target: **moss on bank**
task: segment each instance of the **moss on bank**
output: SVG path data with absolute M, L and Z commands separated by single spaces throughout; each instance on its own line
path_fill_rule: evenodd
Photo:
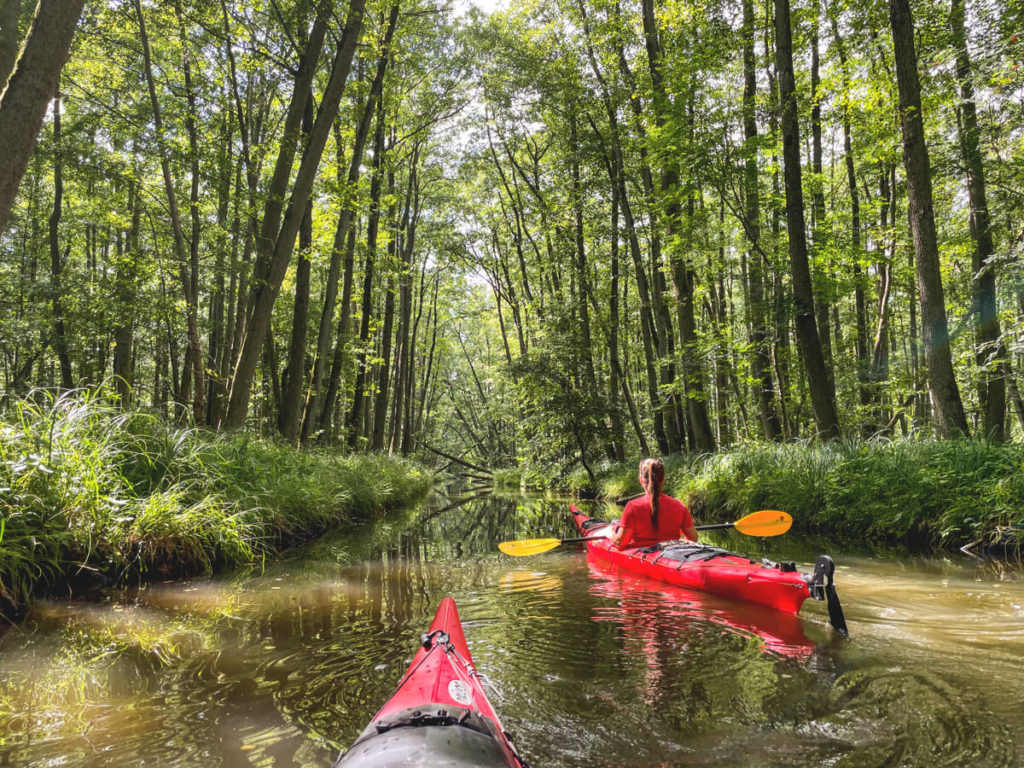
M 300 450 L 245 434 L 217 435 L 200 430 L 175 428 L 145 411 L 118 411 L 95 396 L 78 393 L 54 399 L 45 393 L 9 405 L 0 419 L 0 607 L 25 605 L 34 595 L 71 581 L 122 582 L 130 579 L 194 575 L 252 563 L 292 543 L 387 507 L 406 505 L 424 497 L 434 483 L 432 474 L 419 464 L 402 458 Z
M 959 547 L 976 540 L 1018 547 L 1024 546 L 1024 445 L 996 444 L 980 440 L 854 440 L 831 443 L 754 444 L 715 454 L 668 457 L 667 462 L 667 491 L 684 498 L 696 514 L 708 521 L 734 519 L 750 511 L 766 508 L 781 509 L 792 513 L 796 530 L 890 542 L 925 543 L 942 547 Z M 569 477 L 570 490 L 595 492 L 605 498 L 619 498 L 640 492 L 635 462 L 602 466 L 595 487 L 577 474 Z

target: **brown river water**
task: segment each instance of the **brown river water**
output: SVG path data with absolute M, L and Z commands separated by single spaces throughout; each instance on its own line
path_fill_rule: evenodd
M 493 683 L 489 696 L 524 757 L 538 766 L 845 766 L 1024 766 L 1024 584 L 1011 568 L 952 554 L 923 557 L 786 537 L 761 543 L 732 533 L 712 540 L 736 550 L 809 565 L 820 551 L 831 551 L 839 566 L 835 579 L 852 634 L 844 642 L 829 629 L 823 604 L 808 600 L 798 618 L 626 575 L 591 562 L 577 544 L 524 560 L 497 553 L 499 540 L 574 534 L 564 501 L 508 496 L 434 502 L 384 519 L 348 535 L 327 537 L 253 573 L 209 580 L 156 584 L 97 602 L 44 601 L 22 623 L 0 636 L 0 766 L 326 767 L 354 739 L 394 688 L 442 596 L 456 598 L 476 665 Z M 592 513 L 612 517 L 614 509 L 597 505 Z

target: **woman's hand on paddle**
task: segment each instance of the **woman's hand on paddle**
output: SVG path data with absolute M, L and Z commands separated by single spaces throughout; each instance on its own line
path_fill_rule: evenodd
M 689 525 L 685 525 L 682 530 L 685 538 L 695 543 L 697 543 L 699 539 L 698 531 L 691 521 Z
M 612 524 L 613 532 L 607 537 L 611 546 L 618 547 L 622 541 L 626 538 L 625 534 L 627 533 L 626 529 L 620 526 L 618 522 L 613 522 Z M 630 539 L 632 535 L 630 531 Z

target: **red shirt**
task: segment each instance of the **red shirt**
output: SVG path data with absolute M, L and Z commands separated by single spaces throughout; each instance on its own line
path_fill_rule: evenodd
M 619 546 L 623 548 L 630 546 L 648 546 L 660 542 L 680 538 L 684 533 L 683 528 L 694 524 L 689 510 L 681 501 L 666 495 L 660 495 L 658 504 L 659 510 L 657 531 L 653 526 L 651 518 L 651 505 L 649 497 L 645 496 L 640 498 L 631 500 L 624 509 L 619 526 L 633 533 L 629 539 L 624 538 Z

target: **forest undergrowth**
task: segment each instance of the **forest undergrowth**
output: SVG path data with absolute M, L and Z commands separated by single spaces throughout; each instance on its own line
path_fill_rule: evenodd
M 242 432 L 217 435 L 203 430 L 174 427 L 155 414 L 139 410 L 122 411 L 98 393 L 73 392 L 57 398 L 44 391 L 11 403 L 0 414 L 0 612 L 16 612 L 38 594 L 60 589 L 197 575 L 262 562 L 263 558 L 297 542 L 340 525 L 365 519 L 379 510 L 407 505 L 424 497 L 434 485 L 432 472 L 412 460 L 375 454 L 343 455 L 327 450 L 300 450 Z
M 1020 551 L 1024 543 L 1024 445 L 973 440 L 903 439 L 851 439 L 824 444 L 805 442 L 746 445 L 713 454 L 675 455 L 666 459 L 666 492 L 684 499 L 700 522 L 735 520 L 749 512 L 765 508 L 785 510 L 794 516 L 794 530 L 887 543 L 955 549 L 975 541 Z M 564 481 L 571 492 L 617 500 L 640 492 L 636 461 L 603 464 L 596 472 L 596 486 L 582 470 L 572 474 Z

